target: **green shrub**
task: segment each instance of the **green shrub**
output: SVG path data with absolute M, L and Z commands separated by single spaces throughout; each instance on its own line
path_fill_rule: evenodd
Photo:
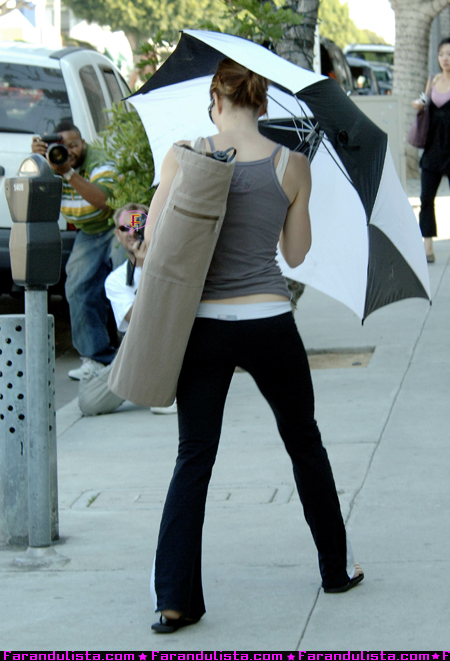
M 155 190 L 152 184 L 154 176 L 154 167 L 152 154 L 147 136 L 144 127 L 136 110 L 128 104 L 122 102 L 112 106 L 110 123 L 100 135 L 96 145 L 103 148 L 109 160 L 115 163 L 118 176 L 117 183 L 114 189 L 113 197 L 109 198 L 108 203 L 114 209 L 120 208 L 129 202 L 139 203 L 149 205 Z

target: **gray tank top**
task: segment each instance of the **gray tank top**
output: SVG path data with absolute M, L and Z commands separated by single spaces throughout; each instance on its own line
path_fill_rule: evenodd
M 207 276 L 202 296 L 203 300 L 221 299 L 254 294 L 271 293 L 291 298 L 286 282 L 275 259 L 277 245 L 290 203 L 277 178 L 273 159 L 282 146 L 278 145 L 270 157 L 252 162 L 236 162 L 227 203 L 227 210 L 217 244 Z M 209 138 L 213 151 L 214 147 L 213 140 Z

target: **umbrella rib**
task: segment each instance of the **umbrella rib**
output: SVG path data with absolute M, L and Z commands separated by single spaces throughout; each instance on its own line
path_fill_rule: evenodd
M 331 157 L 343 174 L 355 189 L 356 191 L 356 189 L 353 182 L 350 178 L 346 172 L 341 166 L 332 153 L 326 144 L 326 141 L 322 139 L 322 142 L 325 148 Z M 302 106 L 297 96 L 293 95 L 299 107 L 306 117 L 306 114 L 305 114 Z
M 291 116 L 294 124 L 294 128 L 284 127 L 282 128 L 285 130 L 295 131 L 299 139 L 300 145 L 294 150 L 297 151 L 301 148 L 301 143 L 308 143 L 312 135 L 316 132 L 316 128 L 319 126 L 317 122 L 314 127 L 311 123 L 297 96 L 292 95 L 296 102 L 305 120 L 310 122 L 311 130 L 305 138 L 301 136 L 301 131 L 296 122 L 297 117 L 291 110 L 286 107 L 279 101 L 269 94 L 266 95 L 277 104 Z M 333 154 L 327 146 L 323 137 L 323 131 L 322 136 L 315 150 L 310 155 L 309 161 L 311 161 L 321 141 L 323 143 L 326 150 L 342 173 L 353 187 L 355 187 L 353 182 L 347 173 L 336 159 Z M 312 144 L 310 147 L 311 153 L 314 148 Z
M 283 109 L 292 116 L 294 124 L 294 129 L 297 133 L 300 142 L 303 142 L 303 139 L 297 126 L 296 121 L 296 117 L 294 113 L 287 108 L 281 103 L 276 99 L 269 94 L 267 94 L 267 96 L 280 106 Z M 299 106 L 305 118 L 307 119 L 306 113 L 304 111 L 300 104 L 299 105 Z M 296 98 L 293 94 L 292 96 L 296 99 Z
M 274 101 L 276 103 L 287 112 L 295 119 L 295 114 L 281 103 L 281 102 L 272 96 L 268 93 L 267 92 L 267 97 Z M 306 118 L 307 116 L 305 112 L 300 104 L 294 94 L 292 94 L 292 97 L 296 99 L 302 112 Z
M 323 131 L 317 131 L 319 123 L 313 124 L 303 108 L 298 98 L 293 93 L 292 95 L 295 100 L 296 101 L 302 115 L 301 120 L 307 127 L 306 129 L 297 125 L 297 117 L 291 110 L 287 108 L 278 100 L 269 94 L 267 96 L 289 114 L 291 115 L 294 126 L 294 128 L 286 127 L 279 127 L 285 130 L 294 131 L 296 132 L 299 140 L 299 144 L 293 151 L 300 151 L 303 144 L 307 144 L 309 150 L 308 155 L 308 159 L 311 163 L 323 137 Z M 312 135 L 317 135 L 318 137 L 315 144 L 311 141 Z M 308 134 L 304 136 L 308 128 L 309 130 Z
M 322 141 L 322 142 L 325 148 L 337 166 L 352 186 L 357 190 L 353 182 L 346 172 L 341 166 L 327 146 L 325 140 Z

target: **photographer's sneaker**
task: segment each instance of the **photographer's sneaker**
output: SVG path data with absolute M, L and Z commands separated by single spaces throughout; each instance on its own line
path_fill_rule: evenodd
M 69 370 L 68 375 L 71 379 L 78 380 L 92 376 L 90 375 L 98 376 L 105 367 L 105 365 L 91 359 L 86 358 L 82 358 L 83 363 L 81 367 L 77 369 Z
M 150 409 L 153 414 L 176 414 L 177 412 L 177 404 L 176 399 L 175 401 L 171 406 L 167 407 L 151 407 Z

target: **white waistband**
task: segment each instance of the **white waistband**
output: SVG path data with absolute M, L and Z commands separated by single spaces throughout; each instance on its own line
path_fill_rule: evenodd
M 264 302 L 240 304 L 200 303 L 196 316 L 203 318 L 209 318 L 227 321 L 247 320 L 271 317 L 286 313 L 291 311 L 291 306 L 289 301 L 264 301 Z

